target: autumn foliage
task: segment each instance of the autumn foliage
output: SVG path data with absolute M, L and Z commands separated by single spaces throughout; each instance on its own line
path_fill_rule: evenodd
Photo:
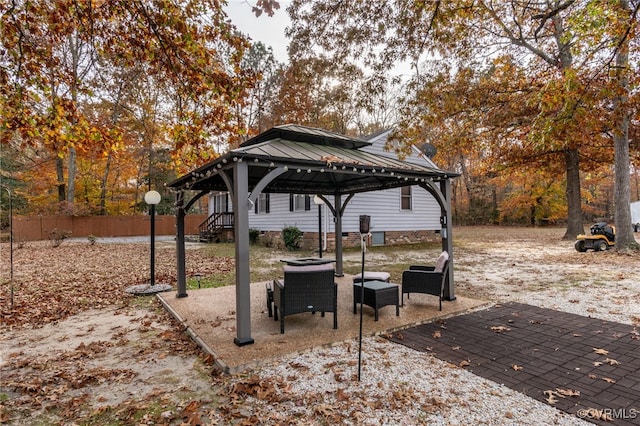
M 254 71 L 241 68 L 240 63 L 250 43 L 228 20 L 218 2 L 203 0 L 184 2 L 160 1 L 31 1 L 19 2 L 4 0 L 0 4 L 2 15 L 0 38 L 3 48 L 0 136 L 4 156 L 19 158 L 9 177 L 16 180 L 15 193 L 27 201 L 30 211 L 53 210 L 63 213 L 92 214 L 122 213 L 136 206 L 145 188 L 159 187 L 173 176 L 211 158 L 220 152 L 211 140 L 237 133 L 240 123 L 230 118 L 233 110 L 241 104 L 257 78 Z M 155 158 L 158 152 L 167 154 L 160 162 Z
M 247 16 L 258 15 L 265 26 L 273 13 L 288 13 L 291 18 L 288 65 L 277 61 L 269 47 L 236 31 L 220 3 L 212 0 L 169 1 L 63 0 L 16 1 L 0 0 L 2 57 L 0 131 L 3 184 L 12 188 L 21 213 L 128 214 L 143 211 L 142 194 L 151 188 L 162 191 L 164 209 L 171 210 L 171 195 L 163 192 L 163 184 L 274 125 L 292 122 L 360 136 L 394 126 L 397 130 L 389 148 L 402 154 L 428 141 L 437 148 L 436 164 L 462 174 L 454 181 L 453 198 L 455 223 L 499 223 L 536 224 L 567 222 L 567 237 L 582 230 L 582 222 L 598 219 L 628 221 L 623 205 L 640 198 L 638 127 L 638 1 L 489 2 L 461 0 L 404 3 L 400 1 L 334 2 L 294 0 L 284 12 L 276 0 L 260 0 L 247 7 Z M 618 225 L 623 239 L 627 227 Z

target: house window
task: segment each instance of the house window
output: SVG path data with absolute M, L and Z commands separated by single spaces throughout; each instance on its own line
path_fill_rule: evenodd
M 224 193 L 226 194 L 219 194 L 214 196 L 214 212 L 217 213 L 229 212 L 229 203 L 228 194 Z
M 310 204 L 311 204 L 309 195 L 297 194 L 290 194 L 290 211 L 301 211 L 310 210 Z
M 255 206 L 255 213 L 258 214 L 264 214 L 269 213 L 270 203 L 270 198 L 268 193 L 260 193 L 257 201 L 258 201 Z
M 412 208 L 412 193 L 411 188 L 412 187 L 409 186 L 405 187 L 401 187 L 401 210 L 411 210 Z

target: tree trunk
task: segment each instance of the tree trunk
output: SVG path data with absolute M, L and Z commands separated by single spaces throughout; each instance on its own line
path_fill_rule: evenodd
M 616 126 L 613 137 L 614 147 L 614 171 L 615 175 L 614 196 L 614 205 L 616 232 L 616 250 L 638 249 L 639 247 L 634 237 L 631 221 L 630 206 L 630 176 L 629 135 L 630 112 L 627 104 L 628 100 L 629 80 L 628 74 L 629 68 L 629 53 L 628 38 L 625 38 L 618 49 L 616 56 L 616 81 L 618 88 L 618 95 L 613 100 L 614 113 L 616 118 Z M 621 0 L 620 4 L 630 19 L 631 13 L 628 0 Z
M 106 162 L 105 169 L 101 182 L 100 202 L 99 211 L 99 215 L 106 215 L 106 190 L 108 181 L 108 177 L 110 172 L 110 167 L 112 156 L 111 152 L 109 152 L 107 158 Z
M 71 209 L 74 205 L 75 195 L 75 180 L 77 167 L 76 162 L 77 153 L 74 147 L 69 148 L 68 169 L 68 174 L 67 179 L 68 181 L 66 198 L 68 205 Z M 69 212 L 71 213 L 73 209 Z
M 577 149 L 569 149 L 565 151 L 566 183 L 566 193 L 568 209 L 568 220 L 566 233 L 563 238 L 568 240 L 575 239 L 578 234 L 584 233 L 582 218 L 581 201 L 581 189 L 579 167 L 579 153 Z
M 64 164 L 62 158 L 56 155 L 55 165 L 56 164 L 57 183 L 58 191 L 58 202 L 63 203 L 66 199 L 66 195 L 64 175 Z
M 563 238 L 570 240 L 575 239 L 578 234 L 583 234 L 584 232 L 581 202 L 581 190 L 579 160 L 579 152 L 577 148 L 573 147 L 567 147 L 565 153 L 566 183 L 566 192 L 568 212 L 567 223 L 567 228 Z M 558 48 L 559 68 L 565 75 L 573 66 L 573 58 L 566 34 L 563 19 L 560 14 L 555 14 L 551 20 L 553 24 L 555 40 Z

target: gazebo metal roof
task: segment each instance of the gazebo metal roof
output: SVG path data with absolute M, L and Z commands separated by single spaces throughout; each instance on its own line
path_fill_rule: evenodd
M 266 174 L 277 166 L 285 168 L 284 172 L 262 189 L 262 192 L 277 193 L 322 194 L 347 194 L 392 188 L 423 183 L 428 179 L 438 181 L 459 175 L 458 174 L 424 165 L 402 161 L 395 157 L 370 153 L 359 149 L 372 144 L 364 140 L 346 136 L 324 130 L 289 124 L 275 127 L 251 139 L 213 161 L 172 182 L 167 186 L 178 189 L 217 191 L 227 191 L 225 180 L 217 173 L 235 161 L 249 161 L 251 165 L 249 172 L 249 187 L 254 188 Z
M 441 225 L 442 248 L 450 253 L 448 279 L 444 291 L 445 300 L 454 300 L 452 238 L 450 230 L 451 218 L 450 200 L 451 194 L 450 179 L 458 174 L 433 167 L 427 162 L 423 165 L 416 162 L 403 161 L 391 155 L 374 154 L 361 149 L 372 144 L 364 140 L 320 129 L 290 124 L 275 127 L 250 139 L 238 147 L 168 184 L 176 193 L 177 263 L 178 297 L 186 297 L 186 278 L 184 216 L 196 200 L 212 191 L 230 192 L 235 222 L 236 289 L 237 335 L 235 342 L 240 346 L 252 343 L 250 319 L 249 242 L 249 210 L 262 192 L 271 193 L 318 194 L 334 216 L 335 236 L 342 235 L 342 216 L 347 205 L 356 193 L 416 185 L 432 194 L 441 207 Z M 336 238 L 336 275 L 342 275 L 342 238 Z M 184 194 L 188 191 L 197 191 L 196 195 L 187 202 Z

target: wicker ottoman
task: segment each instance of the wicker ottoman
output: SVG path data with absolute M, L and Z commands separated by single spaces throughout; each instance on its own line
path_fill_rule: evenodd
M 396 316 L 399 316 L 399 286 L 395 284 L 391 284 L 383 281 L 364 281 L 364 299 L 363 304 L 374 308 L 375 316 L 375 321 L 378 321 L 378 309 L 385 306 L 395 304 L 396 308 Z M 361 293 L 362 291 L 360 282 L 354 282 L 353 287 L 353 313 L 357 313 L 357 305 L 361 300 Z

